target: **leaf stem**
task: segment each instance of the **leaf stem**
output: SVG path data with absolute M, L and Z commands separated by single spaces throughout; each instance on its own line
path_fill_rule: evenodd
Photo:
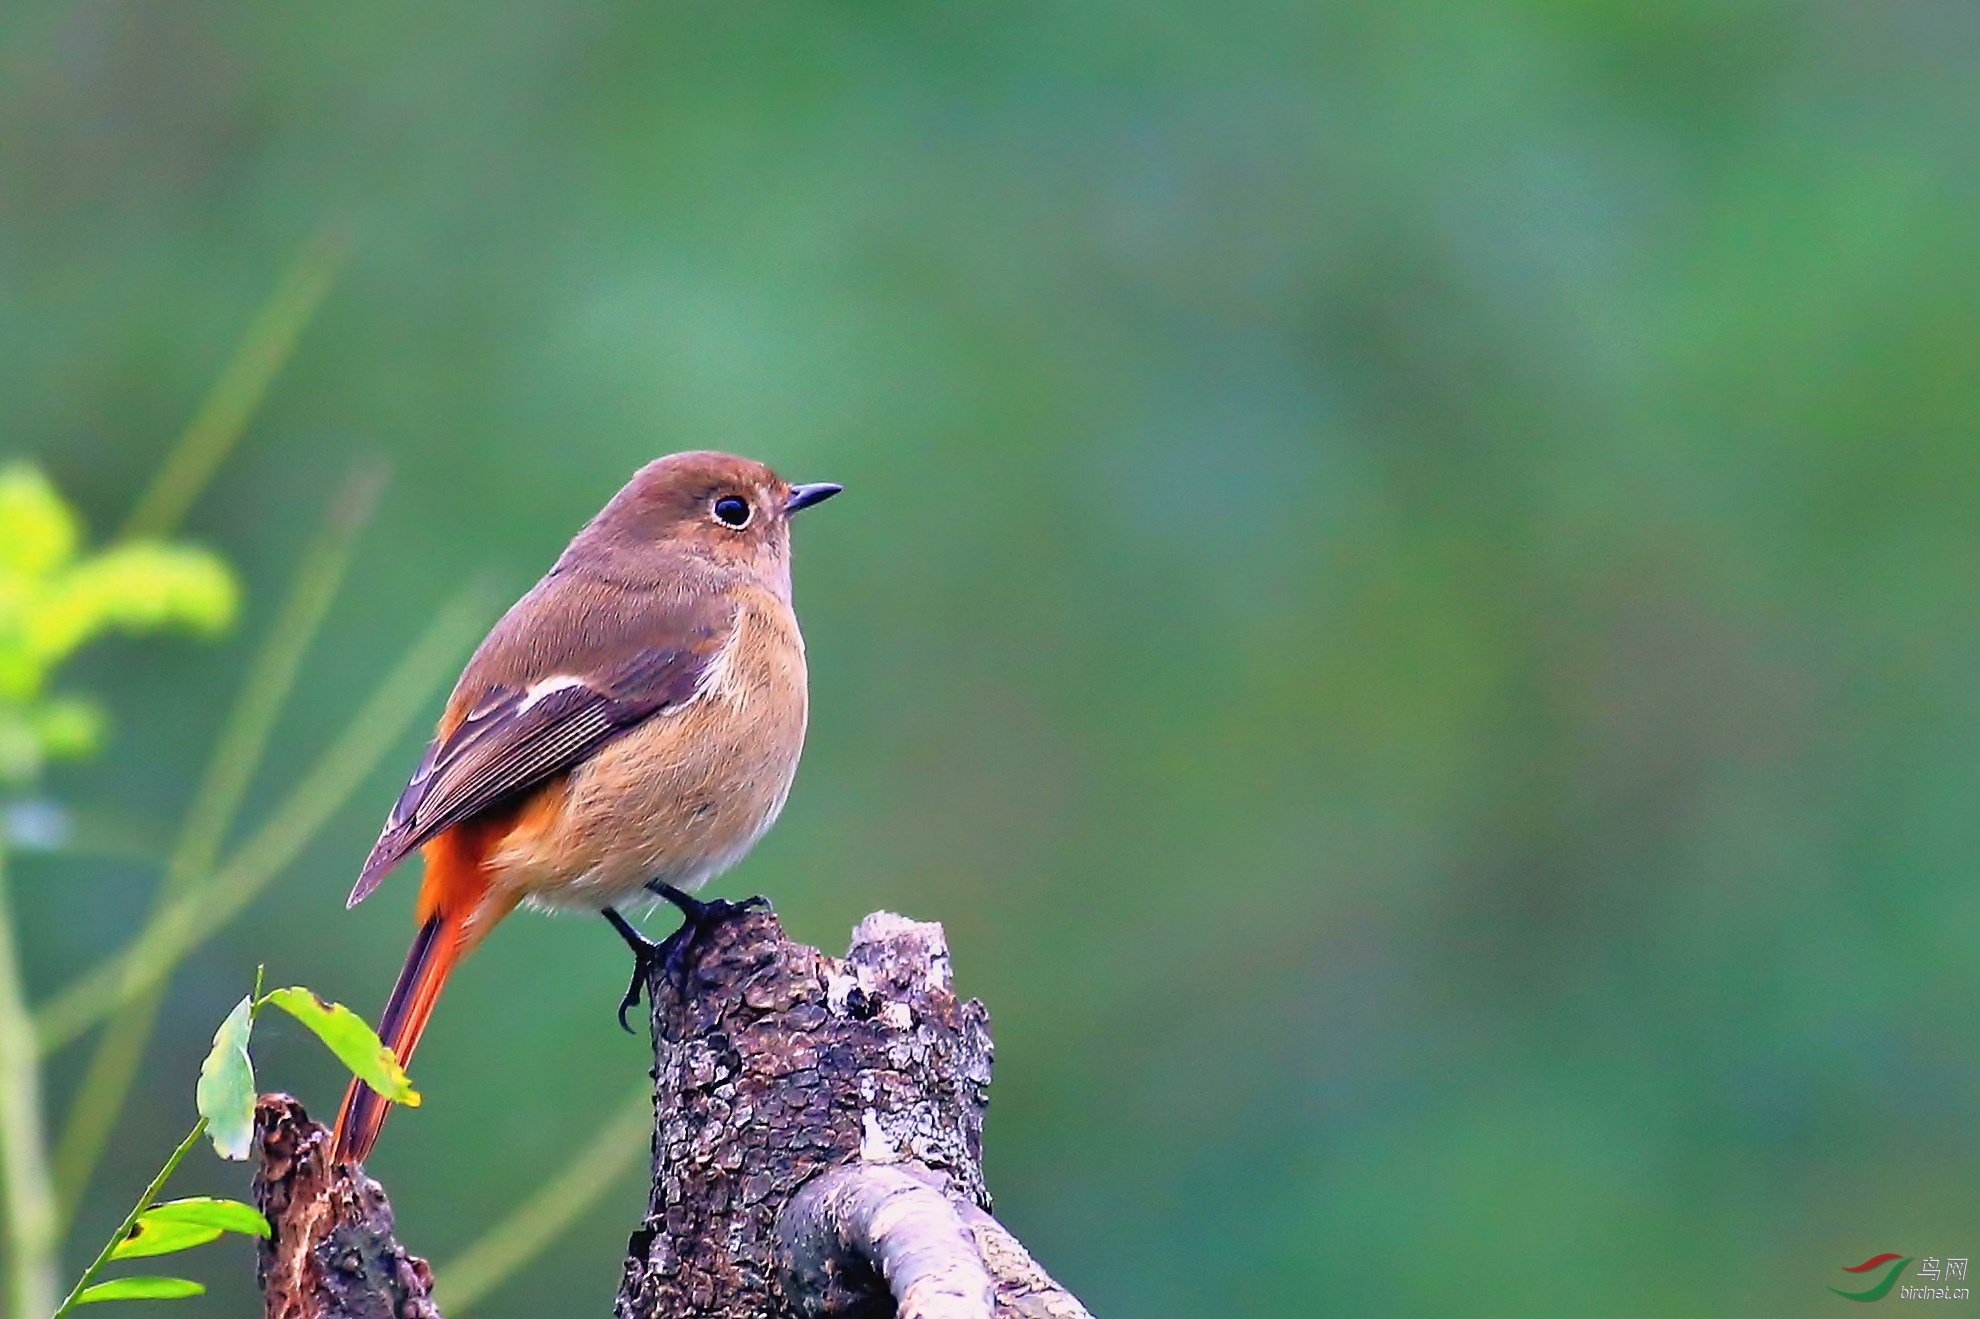
M 9 1312 L 23 1318 L 48 1313 L 55 1297 L 58 1208 L 48 1169 L 42 1118 L 41 1077 L 33 1021 L 29 1014 L 15 944 L 16 925 L 9 902 L 4 849 L 0 851 L 0 1202 L 4 1202 L 7 1246 L 6 1291 Z
M 169 1178 L 205 1132 L 207 1121 L 203 1116 L 196 1123 L 143 1192 L 136 1203 L 53 1313 L 52 1319 L 62 1319 L 71 1312 L 84 1292 L 109 1260 L 117 1245 L 126 1238 L 142 1213 L 156 1202 Z M 19 1312 L 24 1315 L 42 1312 L 34 1310 Z

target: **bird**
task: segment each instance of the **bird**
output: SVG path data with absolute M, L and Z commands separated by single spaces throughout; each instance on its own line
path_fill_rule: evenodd
M 354 907 L 415 849 L 424 859 L 413 942 L 379 1022 L 379 1035 L 403 1066 L 412 1059 L 446 980 L 459 961 L 517 906 L 600 912 L 634 952 L 634 976 L 618 1009 L 621 1026 L 656 964 L 676 972 L 708 929 L 763 899 L 700 901 L 692 893 L 740 860 L 774 823 L 790 792 L 805 737 L 809 703 L 804 643 L 792 602 L 789 529 L 794 515 L 841 492 L 835 483 L 789 484 L 759 461 L 701 450 L 664 456 L 643 466 L 574 537 L 549 571 L 498 620 L 462 670 L 430 742 L 359 872 L 346 905 Z M 362 1081 L 352 1080 L 336 1121 L 332 1158 L 356 1165 L 370 1155 L 391 1105 Z M 668 940 L 648 940 L 619 908 L 663 899 L 680 909 L 683 924 Z

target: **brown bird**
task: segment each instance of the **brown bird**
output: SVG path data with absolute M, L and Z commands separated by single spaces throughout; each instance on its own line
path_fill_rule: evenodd
M 423 758 L 392 811 L 349 897 L 354 906 L 415 848 L 426 859 L 413 944 L 381 1018 L 380 1035 L 403 1063 L 411 1059 L 449 972 L 518 904 L 600 911 L 636 953 L 633 980 L 619 1008 L 622 1026 L 657 958 L 676 970 L 707 926 L 762 900 L 700 902 L 688 894 L 740 860 L 776 819 L 793 781 L 808 718 L 804 644 L 791 603 L 789 519 L 841 490 L 834 484 L 789 485 L 763 464 L 721 453 L 692 452 L 663 457 L 642 468 L 577 535 L 549 572 L 499 620 L 462 672 Z M 360 1163 L 371 1151 L 390 1105 L 367 1086 L 352 1082 L 337 1120 L 335 1157 Z M 647 941 L 616 908 L 655 895 L 679 907 L 684 924 L 665 942 Z

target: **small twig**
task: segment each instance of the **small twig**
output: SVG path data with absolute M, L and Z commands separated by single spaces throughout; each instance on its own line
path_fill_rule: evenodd
M 992 1215 L 966 1203 L 958 1211 L 971 1234 L 978 1253 L 995 1281 L 998 1319 L 1093 1319 L 1083 1304 L 1041 1267 L 1017 1238 Z
M 995 1287 L 956 1208 L 935 1186 L 897 1165 L 850 1165 L 819 1175 L 787 1203 L 778 1220 L 778 1237 L 784 1253 L 781 1285 L 801 1315 L 814 1319 L 854 1309 L 878 1282 L 893 1296 L 900 1319 L 993 1319 Z

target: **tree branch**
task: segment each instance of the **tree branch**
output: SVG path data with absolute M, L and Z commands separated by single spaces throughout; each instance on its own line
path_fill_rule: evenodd
M 782 1267 L 779 1284 L 806 1319 L 851 1311 L 883 1285 L 895 1300 L 900 1319 L 993 1319 L 996 1290 L 976 1246 L 957 1209 L 933 1183 L 899 1165 L 856 1164 L 819 1174 L 790 1200 L 776 1220 Z

